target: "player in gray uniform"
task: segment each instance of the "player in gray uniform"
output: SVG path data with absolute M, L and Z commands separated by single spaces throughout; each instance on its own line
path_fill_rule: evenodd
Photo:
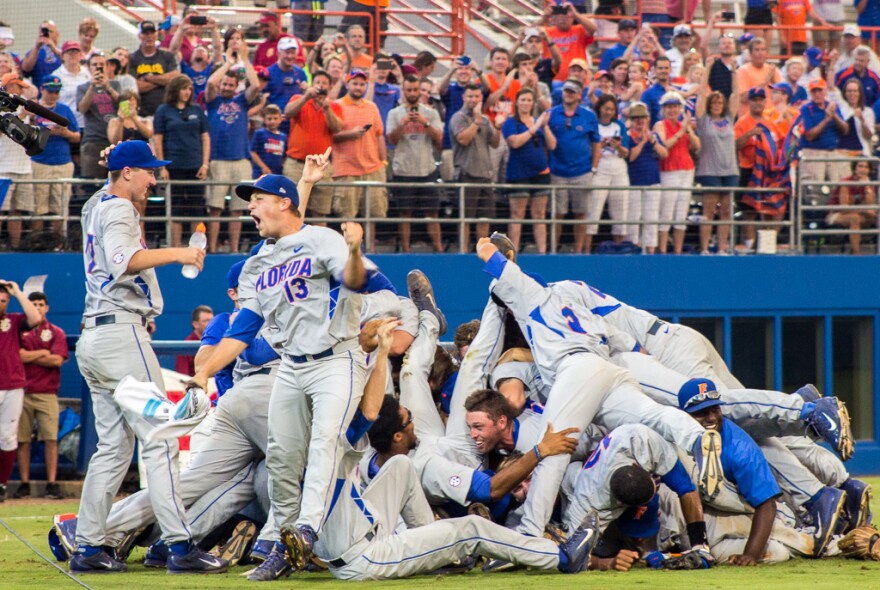
M 375 268 L 359 253 L 363 230 L 358 224 L 343 223 L 344 238 L 330 229 L 306 225 L 299 211 L 298 188 L 284 176 L 264 175 L 253 185 L 238 185 L 235 194 L 250 201 L 249 209 L 261 236 L 277 240 L 271 252 L 260 252 L 249 259 L 240 277 L 239 298 L 242 309 L 214 354 L 192 379 L 195 384 L 205 383 L 208 378 L 243 351 L 265 322 L 274 330 L 272 346 L 282 351 L 282 360 L 270 401 L 267 458 L 271 501 L 276 523 L 295 569 L 304 569 L 332 498 L 334 472 L 342 454 L 342 437 L 362 395 L 366 374 L 365 357 L 357 342 L 362 297 L 356 291 L 368 286 L 367 268 Z M 327 155 L 309 156 L 299 185 L 309 191 L 320 180 L 329 161 Z
M 107 545 L 106 523 L 113 499 L 120 486 L 133 454 L 135 437 L 141 438 L 141 457 L 146 464 L 150 482 L 150 498 L 165 540 L 173 551 L 167 562 L 170 571 L 225 571 L 227 564 L 193 547 L 178 492 L 177 441 L 145 441 L 150 425 L 146 419 L 126 421 L 120 408 L 113 399 L 113 393 L 122 378 L 129 375 L 140 381 L 152 381 L 164 392 L 160 366 L 151 348 L 146 324 L 162 312 L 163 303 L 154 268 L 171 263 L 192 264 L 201 269 L 205 253 L 199 248 L 172 248 L 148 250 L 143 245 L 135 204 L 144 202 L 149 191 L 156 184 L 155 169 L 171 162 L 157 160 L 149 145 L 138 140 L 119 144 L 110 152 L 108 160 L 109 182 L 85 204 L 82 215 L 86 296 L 83 318 L 84 329 L 77 346 L 77 359 L 80 370 L 90 389 L 96 428 L 99 439 L 97 451 L 91 459 L 83 488 L 77 538 L 77 550 L 69 565 L 74 572 L 119 572 L 126 567 L 101 548 Z
M 552 386 L 542 418 L 542 424 L 552 423 L 557 427 L 573 427 L 582 432 L 602 407 L 611 422 L 638 422 L 649 425 L 682 448 L 701 458 L 701 485 L 711 497 L 717 493 L 722 473 L 719 460 L 720 440 L 716 432 L 707 431 L 690 419 L 682 420 L 681 416 L 644 396 L 627 372 L 609 363 L 611 350 L 639 349 L 633 340 L 605 325 L 600 319 L 578 304 L 539 284 L 502 255 L 488 237 L 478 243 L 477 254 L 485 263 L 484 270 L 496 279 L 491 290 L 514 315 L 527 337 L 543 380 Z M 559 456 L 540 463 L 533 476 L 520 531 L 539 536 L 549 520 L 554 498 L 562 481 L 568 457 Z
M 411 427 L 412 415 L 391 396 L 386 397 L 379 408 L 375 401 L 381 399 L 387 364 L 381 361 L 376 366 L 365 391 L 360 409 L 345 436 L 346 452 L 339 466 L 339 476 L 344 482 L 328 516 L 322 536 L 314 550 L 329 566 L 335 577 L 353 580 L 402 578 L 428 572 L 475 554 L 484 555 L 530 566 L 576 573 L 586 569 L 598 526 L 594 515 L 588 515 L 562 547 L 545 538 L 527 537 L 475 516 L 436 522 L 422 490 L 415 470 L 405 453 L 410 449 L 405 444 L 398 455 L 383 454 L 383 459 L 365 487 L 359 475 L 369 440 L 361 434 L 370 425 L 389 446 L 398 433 Z M 390 339 L 387 329 L 380 336 L 381 355 L 387 355 Z M 401 517 L 408 529 L 396 533 Z M 375 422 L 380 415 L 385 418 L 380 422 Z M 369 463 L 364 471 L 371 472 Z

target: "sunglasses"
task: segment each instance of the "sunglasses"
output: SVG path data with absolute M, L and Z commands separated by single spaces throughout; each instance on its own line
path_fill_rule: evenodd
M 708 400 L 720 400 L 720 393 L 717 391 L 709 391 L 711 392 L 701 393 L 696 395 L 687 401 L 684 406 L 684 409 L 700 404 Z
M 407 420 L 403 423 L 401 428 L 400 431 L 406 430 L 409 425 L 413 423 L 413 415 L 411 411 L 407 409 L 408 413 L 408 417 Z

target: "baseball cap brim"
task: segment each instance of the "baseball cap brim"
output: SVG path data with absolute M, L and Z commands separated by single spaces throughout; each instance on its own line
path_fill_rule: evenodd
M 725 402 L 719 399 L 714 400 L 709 399 L 699 404 L 685 408 L 685 411 L 690 414 L 696 413 L 703 410 L 711 407 L 725 405 Z
M 291 194 L 285 194 L 265 188 L 259 187 L 253 184 L 240 184 L 235 187 L 234 193 L 240 198 L 244 200 L 249 200 L 254 192 L 261 192 L 274 195 L 283 198 L 294 200 Z

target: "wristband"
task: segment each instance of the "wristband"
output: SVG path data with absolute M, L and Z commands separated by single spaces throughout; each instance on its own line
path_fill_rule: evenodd
M 687 524 L 687 533 L 692 547 L 699 545 L 708 545 L 706 523 L 703 521 L 692 522 Z
M 543 457 L 541 455 L 538 448 L 538 444 L 533 447 L 533 451 L 539 463 L 541 461 Z

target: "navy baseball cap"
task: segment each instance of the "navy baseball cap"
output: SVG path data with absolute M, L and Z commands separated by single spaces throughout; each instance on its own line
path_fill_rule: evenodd
M 811 46 L 805 50 L 803 56 L 808 60 L 810 67 L 817 67 L 821 65 L 824 57 L 824 52 L 820 47 Z
M 680 409 L 684 410 L 690 414 L 695 413 L 710 407 L 724 405 L 724 402 L 720 400 L 720 395 L 713 381 L 703 378 L 694 378 L 686 382 L 681 388 L 678 393 L 678 404 Z
M 766 90 L 762 87 L 753 87 L 748 92 L 748 99 L 751 100 L 757 98 L 766 98 Z
M 622 20 L 618 21 L 618 30 L 634 29 L 638 28 L 636 21 L 632 19 L 622 19 Z
M 789 83 L 785 82 L 780 82 L 773 85 L 772 88 L 779 91 L 786 93 L 790 100 L 793 95 L 793 88 Z
M 152 148 L 147 142 L 139 140 L 133 140 L 120 143 L 111 151 L 108 160 L 108 171 L 114 171 L 121 170 L 126 167 L 135 168 L 144 168 L 148 169 L 165 167 L 173 162 L 165 160 L 159 160 L 154 153 Z
M 41 84 L 41 88 L 54 91 L 60 91 L 63 85 L 62 80 L 57 76 L 50 76 L 52 77 L 45 78 Z
M 235 194 L 239 197 L 245 200 L 249 200 L 253 192 L 259 191 L 275 195 L 284 198 L 290 199 L 295 207 L 299 207 L 299 198 L 297 189 L 295 183 L 283 175 L 271 174 L 266 174 L 257 179 L 253 184 L 241 184 L 236 186 L 235 190 Z
M 228 272 L 226 277 L 227 281 L 227 285 L 229 289 L 237 289 L 239 282 L 239 278 L 247 259 L 238 262 L 231 266 Z

